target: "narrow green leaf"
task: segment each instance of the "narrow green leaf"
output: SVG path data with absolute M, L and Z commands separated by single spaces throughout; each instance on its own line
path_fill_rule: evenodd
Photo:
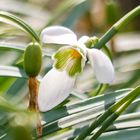
M 134 129 L 119 130 L 105 133 L 104 132 L 102 136 L 97 139 L 99 140 L 127 140 L 125 139 L 130 140 L 139 140 L 140 136 L 140 128 L 132 128 Z
M 0 97 L 0 110 L 5 112 L 9 112 L 22 111 L 19 109 L 14 105 L 10 103 L 10 102 L 6 100 L 1 96 Z
M 81 123 L 85 121 L 88 123 L 91 119 L 94 119 L 99 115 L 105 111 L 105 108 L 107 108 L 112 104 L 127 94 L 127 90 L 122 90 L 108 94 L 107 94 L 97 97 L 96 97 L 82 101 L 80 101 L 74 104 L 67 106 L 67 108 L 65 107 L 55 110 L 52 110 L 43 114 L 43 120 L 47 123 L 44 125 L 43 134 L 45 135 L 58 131 L 58 130 L 66 128 L 76 124 Z
M 20 45 L 9 43 L 1 43 L 0 41 L 0 48 L 3 49 L 10 50 L 8 49 L 13 50 L 24 52 L 23 51 L 25 50 L 26 46 L 27 45 L 21 45 L 20 43 Z M 47 50 L 46 49 L 42 49 L 43 55 L 44 56 L 50 57 L 53 55 L 51 53 L 47 52 Z
M 59 19 L 65 12 L 65 11 L 78 5 L 84 2 L 85 1 L 87 0 L 74 1 L 76 0 L 70 0 L 68 1 L 66 0 L 59 5 L 61 6 L 57 6 L 59 7 L 55 9 L 52 15 L 54 16 L 51 16 L 46 25 L 46 26 L 50 26 L 52 24 L 57 20 L 55 19 Z
M 104 112 L 104 113 L 91 123 L 91 125 L 77 137 L 76 140 L 84 139 L 85 138 L 96 128 L 103 122 L 103 126 L 99 129 L 100 130 L 96 132 L 98 133 L 95 133 L 91 139 L 93 139 L 94 136 L 94 139 L 98 137 L 101 133 L 102 132 L 103 132 L 108 125 L 114 121 L 112 120 L 115 120 L 126 107 L 140 94 L 140 86 L 138 86 L 138 87 L 128 93 L 128 95 L 127 95 L 121 99 Z M 110 116 L 112 117 L 109 117 Z
M 25 72 L 23 72 L 25 71 L 16 67 L 10 66 L 0 66 L 0 76 L 7 76 L 21 78 L 27 78 L 27 76 Z
M 34 39 L 38 42 L 40 41 L 40 39 L 38 35 L 31 27 L 32 26 L 30 26 L 21 19 L 14 15 L 10 13 L 2 11 L 0 11 L 0 21 L 6 23 L 7 23 L 14 26 L 19 28 L 26 32 Z
M 88 11 L 90 5 L 90 1 L 85 0 L 85 1 L 82 2 L 74 6 L 74 8 L 72 8 L 72 10 L 68 13 L 67 17 L 63 20 L 65 21 L 62 21 L 61 25 L 64 26 L 69 27 L 69 28 L 73 26 L 77 19 L 80 19 L 78 18 L 84 14 L 84 13 Z
M 123 97 L 128 94 L 128 92 L 132 90 L 133 89 L 124 89 L 120 90 L 103 95 L 99 95 L 101 96 L 94 97 L 73 103 L 60 108 L 48 111 L 49 112 L 42 113 L 44 120 L 47 123 L 49 123 L 63 117 L 74 114 L 80 112 L 88 110 L 88 109 L 97 108 L 96 110 L 100 111 L 99 110 L 99 108 L 104 110 L 109 106 L 112 104 L 116 103 L 115 102 Z

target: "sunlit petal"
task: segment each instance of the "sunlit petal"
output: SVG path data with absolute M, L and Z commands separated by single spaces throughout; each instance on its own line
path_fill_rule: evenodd
M 68 97 L 74 86 L 75 81 L 75 77 L 73 78 L 69 77 L 66 73 L 67 72 L 63 71 L 61 72 L 55 69 L 51 69 L 45 76 L 42 80 L 39 87 L 38 102 L 40 111 L 44 112 L 49 110 L 56 106 L 62 102 Z
M 78 42 L 83 44 L 90 38 L 87 36 L 83 36 L 78 40 Z
M 102 83 L 111 83 L 113 81 L 115 73 L 114 74 L 114 69 L 112 64 L 110 60 L 102 51 L 95 49 L 88 49 L 88 57 L 93 68 L 96 76 L 97 80 Z
M 48 27 L 44 29 L 41 33 L 41 40 L 43 43 L 47 43 L 50 44 L 48 43 L 61 44 L 65 44 L 72 45 L 76 43 L 77 41 L 77 37 L 74 32 L 73 32 L 69 29 L 65 27 L 61 26 L 50 26 L 52 27 Z

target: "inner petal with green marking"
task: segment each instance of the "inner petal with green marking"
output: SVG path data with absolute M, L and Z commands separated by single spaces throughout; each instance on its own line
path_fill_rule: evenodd
M 81 53 L 78 49 L 71 47 L 64 47 L 60 49 L 54 54 L 54 56 L 53 57 L 55 61 L 54 63 L 54 67 L 59 70 L 66 70 L 68 74 L 68 75 L 72 77 L 81 72 L 83 68 L 82 64 L 82 60 L 83 58 Z

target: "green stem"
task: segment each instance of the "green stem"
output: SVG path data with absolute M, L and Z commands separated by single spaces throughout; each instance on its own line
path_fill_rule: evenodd
M 116 34 L 119 30 L 132 20 L 137 16 L 140 14 L 140 6 L 137 6 L 137 7 L 128 13 L 123 17 L 109 29 L 99 40 L 99 42 L 93 46 L 92 47 L 100 49 L 101 48 Z
M 109 86 L 109 84 L 102 84 L 102 86 L 100 90 L 97 95 L 102 95 Z
M 100 95 L 108 88 L 108 84 L 100 84 L 97 88 L 97 90 L 91 93 L 90 92 L 90 96 L 95 96 Z
M 113 105 L 105 112 L 94 121 L 86 130 L 83 131 L 85 132 L 81 132 L 81 134 L 74 140 L 79 140 L 83 139 L 87 136 L 97 127 L 109 116 L 115 112 L 120 106 L 126 102 L 131 99 L 135 99 L 136 96 L 140 94 L 140 86 L 139 86 L 133 90 L 132 91 L 128 93 L 128 95 L 123 98 L 119 101 Z
M 113 121 L 115 121 L 121 114 L 133 101 L 139 94 L 138 94 L 125 103 L 123 104 L 125 105 L 123 105 L 116 111 L 105 121 L 103 123 L 101 127 L 98 131 L 94 133 L 90 140 L 95 140 L 107 129 L 110 125 L 111 123 L 112 125 Z
M 94 96 L 100 95 L 99 94 L 101 91 L 104 85 L 105 84 L 100 84 Z

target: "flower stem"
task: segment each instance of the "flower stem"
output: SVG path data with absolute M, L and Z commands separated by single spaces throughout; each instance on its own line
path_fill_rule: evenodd
M 29 77 L 28 86 L 29 84 L 29 89 L 30 97 L 28 109 L 31 111 L 34 111 L 36 114 L 36 132 L 38 137 L 40 137 L 42 134 L 42 127 L 40 119 L 40 115 L 39 112 L 37 99 L 38 93 L 38 82 L 36 78 L 34 77 Z
M 132 99 L 132 102 L 140 93 L 140 86 L 139 86 L 132 91 L 127 94 L 127 96 L 126 96 L 113 105 L 105 112 L 94 121 L 86 130 L 83 131 L 85 132 L 81 132 L 81 134 L 74 140 L 81 140 L 85 138 L 87 136 L 96 128 L 103 122 L 104 122 L 104 120 L 114 113 L 115 113 L 116 109 L 117 111 L 119 107 L 120 108 L 123 104 Z
M 101 48 L 116 34 L 119 30 L 132 20 L 137 16 L 140 14 L 140 6 L 137 6 L 137 7 L 128 13 L 117 22 L 99 39 L 99 42 L 98 42 L 93 46 L 92 47 L 100 49 Z
M 107 89 L 109 85 L 107 84 L 100 84 L 95 91 L 90 93 L 90 96 L 95 96 L 100 95 Z

